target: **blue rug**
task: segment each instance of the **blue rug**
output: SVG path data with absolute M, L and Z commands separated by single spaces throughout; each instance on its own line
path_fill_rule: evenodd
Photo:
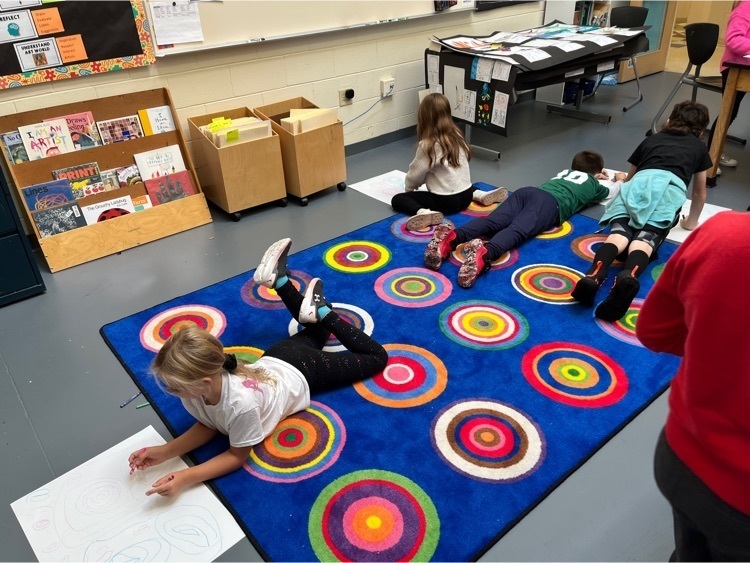
M 311 408 L 284 421 L 263 445 L 254 449 L 245 467 L 212 483 L 265 560 L 468 560 L 477 558 L 666 388 L 679 362 L 675 357 L 654 354 L 642 347 L 633 334 L 640 304 L 675 247 L 665 243 L 658 259 L 643 275 L 640 295 L 623 321 L 609 325 L 595 320 L 592 309 L 573 303 L 569 293 L 604 235 L 594 235 L 596 221 L 580 215 L 501 258 L 469 291 L 454 283 L 462 255 L 459 249 L 438 273 L 423 268 L 423 251 L 432 231 L 415 233 L 405 230 L 405 217 L 392 217 L 291 256 L 292 279 L 304 290 L 312 277 L 321 277 L 335 309 L 348 321 L 357 324 L 386 346 L 391 357 L 385 373 L 352 387 L 314 396 Z M 173 433 L 183 433 L 194 422 L 176 399 L 160 391 L 147 371 L 156 351 L 174 330 L 186 324 L 197 324 L 217 335 L 232 352 L 253 361 L 272 343 L 299 329 L 273 292 L 253 284 L 251 271 L 102 327 L 104 338 Z M 196 451 L 195 459 L 202 462 L 228 447 L 223 437 Z M 452 219 L 458 225 L 488 210 L 474 206 Z M 327 345 L 335 350 L 341 345 L 333 338 Z

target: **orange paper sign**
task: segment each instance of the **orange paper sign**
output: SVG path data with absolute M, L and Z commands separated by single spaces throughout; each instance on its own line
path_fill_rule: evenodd
M 82 39 L 81 34 L 55 38 L 63 62 L 68 63 L 81 60 L 84 60 L 88 58 Z
M 58 8 L 50 8 L 40 10 L 32 11 L 32 15 L 37 31 L 40 36 L 43 35 L 63 32 L 64 28 L 61 19 Z

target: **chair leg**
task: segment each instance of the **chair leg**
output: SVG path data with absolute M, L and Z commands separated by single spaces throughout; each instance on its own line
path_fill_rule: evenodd
M 682 85 L 692 66 L 692 64 L 688 62 L 688 66 L 665 101 L 660 108 L 652 121 L 650 130 L 652 134 L 658 133 L 656 127 L 662 115 L 669 106 L 679 89 Z
M 627 106 L 623 107 L 623 112 L 627 111 L 637 104 L 643 100 L 640 83 L 635 57 L 631 57 L 632 65 L 634 73 L 636 83 L 637 87 L 637 96 L 636 100 L 631 103 Z

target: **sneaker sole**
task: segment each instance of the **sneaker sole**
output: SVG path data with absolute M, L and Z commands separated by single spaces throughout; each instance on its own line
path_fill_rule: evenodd
M 508 192 L 507 188 L 500 188 L 493 191 L 482 197 L 482 205 L 487 206 L 494 204 L 501 204 L 507 200 L 508 196 Z
M 278 241 L 269 247 L 264 254 L 259 265 L 256 270 L 253 276 L 255 283 L 268 287 L 273 287 L 274 272 L 279 258 L 283 253 L 291 244 L 291 239 L 286 238 Z
M 434 212 L 432 213 L 415 215 L 408 219 L 405 226 L 409 231 L 417 231 L 431 226 L 440 224 L 444 219 L 444 215 L 439 212 Z
M 300 307 L 299 320 L 300 323 L 305 324 L 317 323 L 317 306 L 314 302 L 314 297 L 315 289 L 321 281 L 319 278 L 313 278 L 310 282 L 304 296 Z
M 571 295 L 575 300 L 584 305 L 590 306 L 594 304 L 596 294 L 600 286 L 590 277 L 584 277 L 579 280 L 571 294 Z
M 605 300 L 596 308 L 595 313 L 596 317 L 604 321 L 610 322 L 614 322 L 622 318 L 627 312 L 630 306 L 637 295 L 640 288 L 639 282 L 634 279 L 635 283 L 617 283 Z

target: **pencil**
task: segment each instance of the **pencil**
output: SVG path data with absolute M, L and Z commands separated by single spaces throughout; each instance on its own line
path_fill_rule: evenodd
M 135 394 L 130 398 L 122 404 L 121 403 L 120 408 L 123 408 L 129 404 L 142 394 L 142 393 L 140 390 L 139 392 Z

